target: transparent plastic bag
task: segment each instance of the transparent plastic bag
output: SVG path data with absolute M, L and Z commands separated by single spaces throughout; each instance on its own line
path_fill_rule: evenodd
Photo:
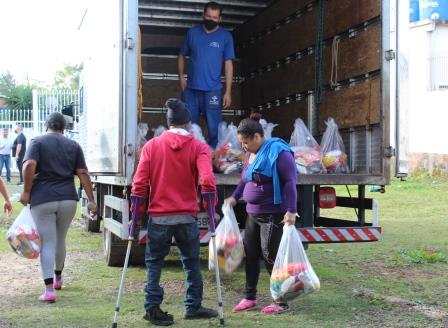
M 41 239 L 37 230 L 37 228 L 32 217 L 29 205 L 24 207 L 15 220 L 7 232 L 7 236 L 8 242 L 13 251 L 19 255 L 26 258 L 30 259 L 34 259 L 38 257 L 40 253 L 41 247 Z
M 163 132 L 167 130 L 165 126 L 161 125 L 160 125 L 155 129 L 154 130 L 154 136 L 152 137 L 155 137 L 160 136 Z
M 272 132 L 275 127 L 279 125 L 278 124 L 270 123 L 269 124 L 266 120 L 262 119 L 261 118 L 259 122 L 263 128 L 264 132 L 265 139 L 267 140 L 271 138 L 272 138 Z
M 202 133 L 202 129 L 201 128 L 198 124 L 194 123 L 191 125 L 191 129 L 190 131 L 196 139 L 204 143 L 206 143 L 206 141 Z
M 311 293 L 320 289 L 320 282 L 311 265 L 304 250 L 299 234 L 294 225 L 285 224 L 283 228 L 283 233 L 274 265 L 270 280 L 270 286 L 271 294 L 275 302 L 287 302 L 299 296 Z
M 219 170 L 225 174 L 236 172 L 241 172 L 243 165 L 242 166 L 243 156 L 243 150 L 241 144 L 238 139 L 237 132 L 237 127 L 231 122 L 228 126 L 226 122 L 221 122 L 218 127 L 218 143 L 214 155 L 213 163 Z
M 138 123 L 137 139 L 136 143 L 137 147 L 137 160 L 140 158 L 141 150 L 147 141 L 146 136 L 148 132 L 149 128 L 147 123 Z
M 244 248 L 243 241 L 233 209 L 230 205 L 224 204 L 222 207 L 223 217 L 216 230 L 216 243 L 218 258 L 218 266 L 226 272 L 233 272 L 240 264 L 244 256 Z M 209 270 L 214 270 L 214 257 L 212 240 L 209 241 Z
M 291 148 L 294 152 L 295 161 L 297 169 L 300 174 L 325 173 L 325 169 L 322 162 L 322 157 L 321 148 L 307 128 L 303 121 L 299 118 L 296 118 L 294 125 L 294 129 L 290 141 Z
M 347 164 L 347 156 L 345 152 L 345 147 L 341 135 L 339 134 L 338 127 L 333 118 L 330 117 L 326 123 L 327 127 L 322 138 L 321 144 L 321 148 L 323 153 L 323 163 L 328 173 L 348 173 L 349 171 Z

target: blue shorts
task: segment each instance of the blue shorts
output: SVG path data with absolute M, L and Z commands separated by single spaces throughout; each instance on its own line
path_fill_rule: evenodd
M 182 99 L 187 105 L 192 117 L 192 123 L 199 124 L 199 119 L 202 114 L 205 118 L 207 123 L 208 135 L 208 144 L 215 149 L 218 141 L 218 126 L 222 119 L 221 111 L 222 105 L 222 89 L 217 90 L 207 91 L 196 90 L 187 88 L 182 95 Z

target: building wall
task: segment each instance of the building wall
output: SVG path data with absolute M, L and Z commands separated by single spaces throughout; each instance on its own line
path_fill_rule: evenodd
M 448 85 L 448 25 L 425 21 L 411 25 L 409 33 L 410 45 L 409 56 L 409 161 L 411 172 L 420 169 L 426 169 L 431 172 L 435 167 L 444 171 L 448 170 L 444 162 L 448 153 L 448 146 L 443 131 L 447 131 L 448 119 L 448 89 L 443 91 L 443 85 Z

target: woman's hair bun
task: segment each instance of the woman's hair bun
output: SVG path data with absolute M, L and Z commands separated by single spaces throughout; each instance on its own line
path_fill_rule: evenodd
M 252 112 L 254 113 L 251 113 L 249 118 L 258 122 L 259 122 L 262 117 L 262 115 L 261 114 L 257 112 Z

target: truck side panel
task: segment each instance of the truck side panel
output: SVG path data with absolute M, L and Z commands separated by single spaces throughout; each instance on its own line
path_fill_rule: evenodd
M 122 6 L 122 0 L 109 1 L 102 0 L 90 3 L 81 28 L 86 37 L 88 43 L 87 48 L 89 52 L 84 61 L 84 68 L 82 85 L 83 101 L 82 107 L 83 111 L 81 119 L 84 123 L 84 130 L 80 133 L 86 133 L 84 149 L 88 167 L 92 173 L 99 173 L 118 174 L 121 170 L 121 107 L 122 91 L 121 87 L 122 75 L 122 26 L 121 22 Z

